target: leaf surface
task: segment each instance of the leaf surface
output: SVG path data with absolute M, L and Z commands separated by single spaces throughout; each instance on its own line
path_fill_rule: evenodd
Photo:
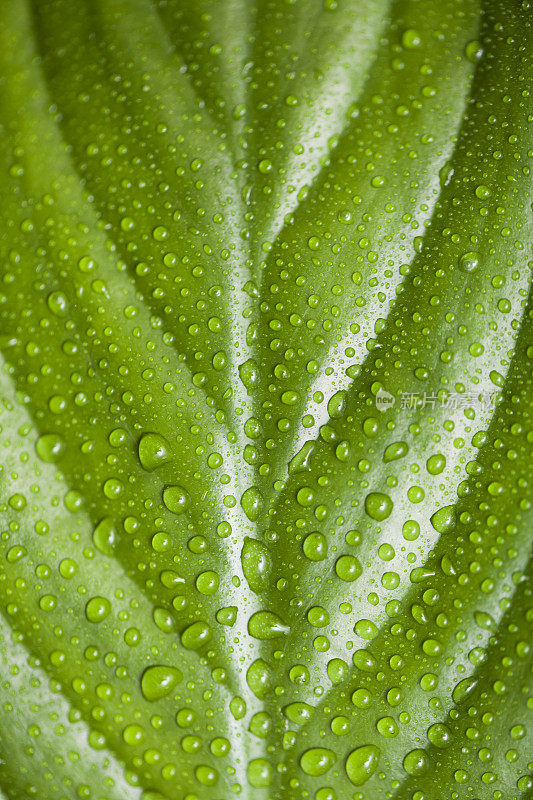
M 533 482 L 530 126 L 531 16 L 529 2 L 334 0 L 189 2 L 133 0 L 3 0 L 0 31 L 1 309 L 2 536 L 0 543 L 0 783 L 2 800 L 197 800 L 306 800 L 527 800 L 531 792 L 531 486 Z

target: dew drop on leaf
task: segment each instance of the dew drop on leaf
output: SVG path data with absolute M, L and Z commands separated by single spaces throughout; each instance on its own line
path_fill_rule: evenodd
M 139 460 L 143 468 L 148 471 L 152 471 L 163 465 L 169 461 L 171 457 L 167 440 L 161 435 L 157 433 L 146 433 L 141 437 L 138 447 Z
M 116 543 L 117 543 L 118 531 L 114 521 L 111 517 L 104 517 L 95 528 L 93 532 L 93 541 L 96 547 L 103 553 L 107 555 L 112 555 L 114 551 Z
M 210 627 L 206 622 L 198 620 L 187 627 L 181 634 L 181 644 L 188 650 L 197 650 L 205 644 L 210 641 L 212 634 Z
M 92 623 L 99 623 L 108 617 L 111 612 L 111 604 L 109 600 L 101 596 L 95 596 L 88 601 L 85 608 L 85 613 L 88 621 Z
M 255 788 L 261 788 L 270 786 L 273 780 L 274 771 L 270 762 L 263 758 L 256 758 L 249 761 L 247 767 L 247 779 L 250 785 Z
M 303 545 L 303 551 L 305 555 L 310 561 L 314 561 L 316 562 L 324 560 L 327 556 L 328 548 L 326 539 L 322 533 L 315 532 L 307 535 L 304 540 Z
M 164 665 L 155 665 L 147 668 L 142 675 L 141 684 L 141 691 L 146 700 L 153 702 L 169 695 L 182 677 L 181 672 L 175 667 Z
M 65 452 L 66 448 L 66 444 L 63 438 L 59 434 L 49 433 L 40 436 L 36 444 L 36 450 L 37 454 L 42 461 L 48 463 L 55 463 L 59 461 Z
M 272 561 L 267 547 L 264 543 L 250 537 L 246 537 L 241 552 L 241 563 L 244 576 L 252 591 L 259 593 L 266 590 L 268 588 L 272 565 Z
M 335 763 L 336 759 L 335 753 L 331 749 L 320 747 L 310 749 L 303 753 L 300 759 L 300 765 L 304 773 L 314 777 L 318 777 L 327 773 Z
M 163 502 L 168 510 L 177 515 L 183 515 L 187 510 L 190 503 L 190 497 L 187 491 L 182 486 L 176 485 L 171 485 L 164 488 L 163 493 Z
M 431 523 L 435 530 L 440 534 L 444 534 L 450 532 L 454 527 L 456 519 L 455 518 L 455 508 L 452 506 L 444 506 L 431 516 Z
M 403 761 L 403 767 L 406 773 L 411 776 L 421 776 L 426 772 L 429 766 L 429 759 L 425 751 L 421 749 L 414 749 L 406 755 Z
M 358 786 L 362 786 L 370 779 L 377 769 L 381 753 L 379 748 L 375 745 L 367 744 L 359 747 L 352 751 L 347 758 L 345 767 L 347 776 L 353 785 Z
M 290 629 L 277 614 L 271 611 L 263 610 L 253 613 L 248 621 L 248 630 L 251 636 L 259 640 L 267 640 L 274 639 L 287 634 Z
M 372 492 L 365 497 L 365 509 L 368 515 L 373 519 L 377 521 L 383 521 L 389 517 L 393 509 L 393 503 L 390 497 L 384 493 L 376 492 Z

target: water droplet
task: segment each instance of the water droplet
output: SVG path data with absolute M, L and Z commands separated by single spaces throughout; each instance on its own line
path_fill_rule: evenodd
M 202 595 L 209 596 L 215 594 L 219 587 L 220 579 L 218 573 L 211 570 L 207 570 L 199 575 L 196 580 L 196 588 Z
M 195 774 L 196 778 L 203 786 L 213 786 L 217 784 L 219 776 L 217 770 L 207 765 L 201 765 L 195 768 Z
M 345 661 L 339 658 L 334 658 L 329 661 L 327 667 L 327 674 L 332 684 L 337 685 L 347 678 L 349 671 L 348 666 Z
M 145 733 L 144 729 L 140 726 L 136 724 L 131 724 L 126 726 L 122 734 L 125 743 L 131 746 L 135 746 L 143 743 L 145 738 Z
M 310 470 L 310 460 L 315 448 L 315 443 L 308 439 L 298 453 L 293 457 L 289 464 L 288 470 L 290 475 Z
M 394 719 L 394 718 L 390 716 L 386 716 L 379 719 L 376 724 L 377 729 L 379 733 L 383 736 L 387 738 L 393 738 L 398 735 L 399 730 L 398 725 Z
M 403 47 L 407 49 L 414 49 L 420 47 L 422 43 L 421 37 L 419 33 L 416 29 L 407 29 L 402 35 L 401 42 Z
M 141 437 L 138 447 L 138 453 L 140 462 L 144 469 L 151 472 L 169 461 L 171 457 L 167 440 L 161 435 L 157 433 L 146 433 Z
M 464 679 L 457 684 L 454 689 L 452 695 L 453 700 L 455 703 L 459 703 L 466 699 L 473 691 L 477 684 L 477 679 L 472 677 Z
M 247 768 L 247 780 L 252 787 L 259 788 L 271 786 L 274 772 L 271 764 L 265 758 L 256 758 L 249 761 Z
M 182 674 L 177 668 L 165 665 L 149 666 L 143 673 L 141 681 L 141 691 L 146 700 L 153 702 L 169 695 L 177 684 L 182 678 Z
M 259 368 L 257 363 L 254 359 L 250 359 L 239 366 L 239 374 L 242 382 L 248 392 L 251 392 L 257 385 L 259 377 Z
M 435 530 L 440 534 L 448 533 L 454 528 L 456 520 L 455 507 L 450 505 L 441 508 L 431 516 L 430 521 Z
M 235 720 L 240 720 L 245 716 L 246 712 L 246 703 L 240 696 L 236 696 L 231 699 L 230 704 L 230 710 Z
M 404 769 L 407 774 L 413 776 L 419 776 L 425 773 L 429 765 L 429 758 L 423 749 L 414 749 L 407 754 L 404 759 L 403 764 Z
M 310 776 L 317 777 L 324 775 L 329 771 L 336 761 L 336 755 L 331 749 L 321 748 L 312 748 L 303 753 L 300 759 L 300 765 L 303 771 Z
M 468 273 L 472 272 L 476 270 L 479 264 L 479 254 L 476 252 L 467 252 L 462 255 L 459 260 L 459 269 L 464 272 Z
M 360 637 L 367 640 L 371 640 L 375 638 L 378 634 L 378 629 L 376 625 L 370 620 L 366 619 L 358 620 L 354 627 L 354 632 Z
M 305 555 L 309 560 L 317 562 L 325 559 L 327 555 L 328 549 L 327 541 L 323 534 L 315 532 L 307 535 L 303 543 L 303 550 Z
M 66 317 L 68 310 L 68 301 L 66 295 L 60 291 L 54 291 L 47 297 L 47 304 L 51 312 L 56 316 L 62 318 Z
M 449 746 L 451 742 L 451 734 L 449 729 L 444 723 L 434 723 L 428 730 L 428 740 L 437 748 L 443 749 Z
M 241 498 L 241 505 L 246 515 L 251 522 L 255 522 L 259 518 L 262 506 L 263 500 L 262 496 L 258 488 L 253 486 L 245 490 Z
M 345 411 L 347 399 L 347 394 L 346 390 L 342 390 L 335 393 L 330 399 L 328 403 L 328 413 L 331 419 L 338 419 L 342 417 Z
M 358 558 L 350 555 L 343 555 L 336 561 L 335 568 L 336 573 L 340 579 L 346 582 L 354 582 L 362 573 L 362 567 Z
M 174 589 L 181 585 L 185 583 L 184 579 L 179 574 L 172 570 L 163 570 L 160 575 L 160 580 L 163 585 L 164 586 L 169 589 Z
M 310 718 L 314 708 L 305 702 L 295 702 L 286 706 L 283 710 L 286 717 L 295 724 L 302 725 L 306 723 Z
M 211 630 L 208 624 L 203 621 L 196 621 L 186 628 L 181 635 L 181 642 L 184 647 L 189 650 L 194 650 L 198 649 L 211 640 Z
M 431 456 L 427 459 L 426 465 L 428 472 L 432 475 L 437 475 L 443 472 L 445 468 L 446 464 L 446 459 L 444 455 L 439 453 Z
M 108 599 L 100 596 L 95 596 L 88 601 L 85 608 L 86 617 L 90 623 L 99 623 L 108 617 L 111 611 L 111 604 Z
M 264 591 L 268 588 L 270 575 L 272 567 L 272 561 L 268 549 L 264 543 L 250 537 L 246 537 L 241 552 L 241 562 L 244 576 L 251 590 L 257 593 Z
M 262 659 L 256 659 L 250 666 L 245 677 L 250 688 L 257 698 L 261 700 L 268 694 L 271 684 L 271 670 L 268 664 Z
M 488 631 L 493 633 L 497 632 L 497 624 L 493 617 L 489 613 L 480 611 L 475 611 L 474 616 L 476 624 L 481 628 Z
M 388 463 L 401 458 L 407 454 L 409 448 L 407 444 L 402 441 L 392 443 L 392 444 L 387 447 L 383 455 L 383 462 Z
M 169 485 L 163 491 L 163 501 L 168 510 L 177 515 L 185 513 L 190 503 L 190 497 L 187 491 L 182 487 L 178 485 Z
M 465 49 L 465 53 L 467 58 L 470 62 L 475 64 L 479 61 L 483 54 L 483 50 L 481 44 L 478 40 L 471 40 L 467 45 Z
M 61 459 L 66 449 L 66 445 L 64 440 L 60 435 L 53 433 L 41 435 L 36 443 L 36 452 L 38 456 L 43 462 L 50 463 L 55 463 Z
M 346 774 L 353 785 L 358 786 L 364 785 L 372 776 L 376 771 L 381 753 L 379 748 L 374 745 L 364 745 L 357 748 L 350 753 L 346 762 Z
M 365 509 L 367 514 L 373 519 L 377 521 L 383 521 L 389 517 L 393 509 L 393 503 L 391 499 L 388 495 L 378 492 L 374 492 L 367 495 L 365 499 Z
M 230 627 L 234 625 L 237 618 L 237 614 L 238 610 L 236 606 L 230 606 L 219 609 L 216 613 L 216 619 L 218 623 Z
M 277 638 L 288 633 L 290 629 L 281 619 L 278 615 L 270 611 L 263 610 L 252 614 L 248 622 L 248 631 L 250 635 L 259 640 L 268 640 Z
M 114 521 L 111 517 L 104 517 L 98 524 L 94 530 L 93 535 L 93 541 L 96 547 L 102 552 L 107 555 L 112 555 L 114 551 L 118 535 L 118 531 Z

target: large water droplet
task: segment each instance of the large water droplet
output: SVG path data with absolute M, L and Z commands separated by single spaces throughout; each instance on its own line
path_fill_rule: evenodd
M 309 720 L 313 711 L 313 707 L 304 702 L 295 702 L 286 706 L 283 710 L 286 717 L 292 722 L 298 725 L 302 725 Z
M 406 755 L 403 762 L 403 766 L 406 773 L 412 776 L 419 776 L 425 773 L 429 765 L 429 758 L 425 751 L 421 749 L 414 749 Z
M 336 761 L 336 755 L 332 750 L 325 748 L 312 748 L 303 753 L 300 759 L 300 765 L 303 771 L 310 776 L 317 777 L 324 775 L 329 771 Z
M 303 543 L 303 550 L 306 557 L 312 561 L 321 561 L 326 558 L 328 549 L 327 541 L 323 533 L 315 532 L 307 535 Z
M 185 629 L 181 635 L 181 643 L 186 649 L 193 650 L 199 649 L 211 639 L 211 630 L 208 624 L 203 621 L 196 621 Z
M 473 691 L 477 684 L 477 679 L 472 677 L 464 679 L 457 684 L 454 689 L 452 695 L 453 700 L 455 703 L 459 703 L 466 699 Z
M 107 555 L 112 555 L 115 547 L 118 535 L 118 531 L 114 521 L 111 517 L 104 517 L 97 525 L 93 533 L 93 540 L 96 547 L 102 552 Z
M 250 635 L 259 640 L 268 640 L 277 638 L 288 633 L 290 629 L 282 620 L 278 615 L 270 611 L 263 610 L 255 613 L 251 616 L 248 622 L 248 631 Z
M 272 561 L 268 549 L 264 543 L 250 537 L 246 537 L 241 552 L 241 562 L 244 576 L 248 583 L 252 591 L 257 593 L 267 590 L 272 566 Z
M 149 666 L 143 673 L 141 681 L 141 691 L 146 700 L 153 702 L 162 698 L 170 694 L 173 689 L 182 678 L 182 674 L 177 668 L 165 665 Z
M 247 778 L 250 785 L 256 788 L 268 787 L 272 783 L 274 771 L 271 764 L 265 758 L 256 758 L 249 761 L 247 768 Z
M 246 515 L 251 522 L 255 522 L 259 517 L 261 510 L 263 499 L 258 487 L 253 486 L 245 490 L 241 498 L 241 505 Z
M 185 513 L 190 503 L 190 497 L 187 491 L 182 487 L 178 485 L 169 485 L 163 491 L 163 501 L 168 510 L 177 515 Z
M 144 469 L 151 472 L 169 461 L 171 457 L 167 440 L 161 435 L 157 433 L 146 433 L 141 437 L 138 447 L 139 460 Z
M 459 260 L 459 269 L 464 272 L 469 273 L 474 271 L 478 268 L 479 262 L 479 254 L 476 252 L 467 252 L 462 255 Z
M 395 460 L 397 460 L 403 457 L 407 454 L 409 448 L 407 444 L 403 441 L 399 441 L 391 444 L 387 447 L 383 455 L 383 460 L 385 463 L 389 463 Z
M 265 660 L 259 658 L 252 662 L 246 674 L 246 679 L 249 687 L 258 699 L 264 699 L 270 689 L 271 683 L 271 669 Z
M 374 745 L 364 745 L 357 748 L 350 753 L 346 762 L 346 772 L 349 779 L 354 786 L 361 786 L 369 780 L 377 769 L 380 756 L 380 749 Z
M 456 518 L 455 515 L 455 510 L 454 506 L 450 505 L 441 508 L 431 516 L 430 521 L 435 530 L 440 534 L 444 534 L 450 532 L 454 527 Z
M 310 460 L 315 448 L 315 442 L 308 440 L 304 444 L 298 453 L 291 460 L 288 467 L 289 474 L 295 474 L 301 472 L 308 471 L 310 468 Z
M 109 600 L 101 596 L 95 596 L 88 601 L 85 608 L 86 617 L 89 622 L 98 623 L 102 621 L 108 617 L 111 611 L 111 604 Z
M 367 495 L 365 499 L 365 509 L 367 514 L 373 519 L 377 521 L 383 521 L 389 517 L 393 509 L 393 502 L 389 496 L 380 492 L 372 492 Z
M 36 443 L 36 453 L 41 460 L 47 463 L 54 463 L 60 460 L 66 449 L 66 445 L 64 440 L 60 435 L 53 433 L 41 435 Z

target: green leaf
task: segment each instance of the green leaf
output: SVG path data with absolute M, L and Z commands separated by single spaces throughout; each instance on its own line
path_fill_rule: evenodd
M 533 451 L 533 314 L 531 283 L 531 10 L 529 0 L 323 0 L 78 0 L 3 0 L 0 33 L 1 482 L 0 595 L 0 797 L 4 800 L 230 800 L 527 800 L 532 792 L 531 574 Z

